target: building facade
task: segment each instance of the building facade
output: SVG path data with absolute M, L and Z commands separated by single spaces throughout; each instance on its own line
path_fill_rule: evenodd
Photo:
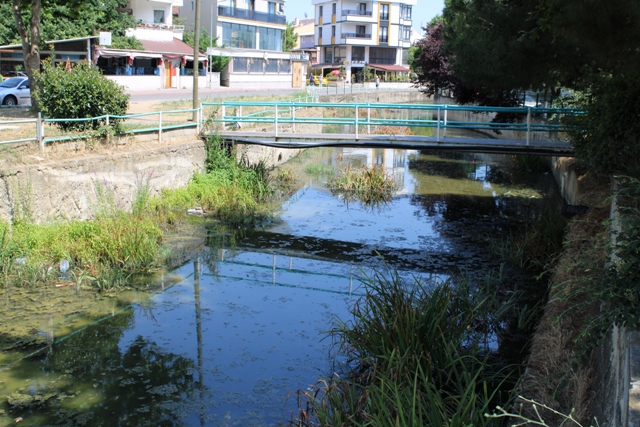
M 330 70 L 343 67 L 347 80 L 358 81 L 364 79 L 364 67 L 367 66 L 383 77 L 408 73 L 408 51 L 411 46 L 413 6 L 417 5 L 417 0 L 390 1 L 328 0 L 312 0 L 315 10 L 315 44 L 319 48 L 320 64 L 313 66 L 325 74 Z
M 224 86 L 253 83 L 267 83 L 275 87 L 302 87 L 304 83 L 303 77 L 306 71 L 306 57 L 302 54 L 294 54 L 283 51 L 283 35 L 287 27 L 285 13 L 285 0 L 201 0 L 200 13 L 200 26 L 210 34 L 210 48 L 208 54 L 214 56 L 226 56 L 231 58 L 227 68 L 221 71 L 220 83 Z M 183 6 L 179 8 L 179 18 L 184 19 L 187 29 L 193 29 L 195 25 L 195 0 L 184 0 Z

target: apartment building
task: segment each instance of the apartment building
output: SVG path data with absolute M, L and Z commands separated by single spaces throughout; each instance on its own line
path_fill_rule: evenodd
M 231 48 L 254 49 L 276 51 L 282 51 L 282 34 L 286 27 L 286 19 L 284 13 L 284 6 L 285 0 L 200 0 L 200 24 L 210 35 L 212 39 L 218 38 L 217 45 Z M 195 22 L 195 0 L 184 0 L 183 6 L 179 8 L 179 17 L 186 20 L 187 28 L 193 29 Z
M 273 87 L 302 87 L 308 59 L 304 54 L 293 54 L 283 51 L 283 34 L 287 26 L 285 14 L 285 0 L 200 0 L 200 26 L 210 34 L 210 44 L 209 55 L 231 57 L 228 67 L 221 72 L 220 81 L 223 86 L 239 84 L 263 84 L 267 83 Z M 189 30 L 195 26 L 195 0 L 184 0 L 183 6 L 179 8 L 179 17 L 185 20 L 186 26 Z M 213 46 L 213 42 L 217 37 L 217 47 Z
M 383 76 L 394 74 L 408 73 L 408 51 L 411 45 L 412 31 L 412 7 L 417 5 L 417 0 L 390 1 L 332 0 L 312 0 L 315 10 L 315 44 L 319 48 L 320 64 L 312 66 L 324 74 L 333 69 L 344 67 L 348 80 L 357 81 L 362 78 L 365 64 Z

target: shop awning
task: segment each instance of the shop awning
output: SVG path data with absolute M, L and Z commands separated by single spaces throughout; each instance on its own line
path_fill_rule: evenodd
M 394 65 L 374 64 L 367 65 L 371 68 L 384 71 L 391 72 L 410 72 L 410 68 L 399 65 Z
M 340 63 L 333 64 L 331 63 L 325 63 L 323 64 L 313 64 L 311 67 L 311 69 L 324 69 L 328 68 L 335 69 L 340 68 L 344 65 Z

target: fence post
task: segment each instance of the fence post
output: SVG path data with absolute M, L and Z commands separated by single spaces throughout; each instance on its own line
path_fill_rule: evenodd
M 196 134 L 197 136 L 200 132 L 200 130 L 201 118 L 202 108 L 200 107 L 196 112 L 196 122 L 197 120 L 196 127 Z
M 158 140 L 161 144 L 162 142 L 162 111 L 160 111 L 159 114 L 158 133 Z
M 370 122 L 371 114 L 370 103 L 368 103 L 367 106 L 367 134 L 370 134 Z
M 448 110 L 447 105 L 445 105 L 444 109 L 444 123 L 443 136 L 446 137 L 447 127 L 447 122 Z
M 292 125 L 292 130 L 294 134 L 296 132 L 296 128 L 295 119 L 296 118 L 295 113 L 296 109 L 295 106 L 295 102 L 294 102 L 292 107 L 291 108 Z
M 106 139 L 107 144 L 109 144 L 110 140 L 110 121 L 109 114 L 107 114 L 106 117 L 106 124 L 107 130 Z
M 36 126 L 36 136 L 41 149 L 41 151 L 44 155 L 44 139 L 43 135 L 44 129 L 43 125 L 41 112 L 38 112 L 38 116 Z
M 440 116 L 441 108 L 439 105 L 437 108 L 437 142 L 440 142 Z
M 355 110 L 355 139 L 358 140 L 359 136 L 358 123 L 359 111 L 359 107 L 356 103 Z
M 274 120 L 275 128 L 275 136 L 277 139 L 278 135 L 278 105 L 276 102 L 275 107 L 275 116 Z
M 224 120 L 226 113 L 226 106 L 224 105 L 222 105 L 221 116 L 222 114 L 222 123 L 221 121 L 222 132 L 224 132 L 226 128 Z
M 531 120 L 531 107 L 528 107 L 527 120 L 527 124 L 526 141 L 526 145 L 529 146 L 530 144 L 530 140 Z

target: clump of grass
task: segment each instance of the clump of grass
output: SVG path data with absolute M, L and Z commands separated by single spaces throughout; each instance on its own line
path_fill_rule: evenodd
M 521 268 L 539 272 L 552 267 L 558 256 L 562 252 L 566 225 L 566 221 L 562 216 L 560 210 L 553 208 L 549 203 L 541 211 L 537 217 L 527 222 L 522 230 L 512 231 L 506 236 L 490 239 L 491 250 L 503 260 Z
M 338 321 L 331 333 L 337 345 L 338 352 L 349 364 L 349 370 L 342 375 L 336 374 L 319 382 L 316 387 L 298 394 L 299 413 L 291 424 L 304 427 L 330 425 L 353 426 L 372 425 L 394 427 L 398 425 L 461 426 L 496 426 L 501 424 L 483 416 L 498 404 L 508 405 L 511 399 L 507 390 L 518 380 L 519 368 L 496 358 L 487 346 L 491 336 L 497 333 L 516 316 L 515 299 L 503 299 L 488 291 L 493 281 L 488 281 L 486 286 L 472 286 L 467 283 L 429 285 L 418 279 L 407 281 L 394 272 L 389 275 L 378 274 L 364 280 L 366 294 L 352 307 L 353 320 Z
M 350 163 L 339 175 L 334 177 L 329 181 L 328 185 L 333 194 L 340 194 L 347 201 L 356 200 L 368 207 L 391 202 L 394 193 L 399 189 L 391 175 L 386 174 L 383 168 L 379 167 L 368 168 L 364 167 L 354 169 Z
M 305 167 L 305 171 L 307 174 L 312 175 L 317 177 L 321 176 L 330 177 L 336 174 L 334 168 L 323 163 L 318 164 L 310 164 Z
M 130 211 L 125 210 L 124 204 L 117 200 L 107 181 L 94 181 L 96 193 L 95 217 L 88 221 L 60 221 L 39 226 L 23 216 L 12 225 L 0 221 L 0 266 L 5 285 L 12 284 L 35 286 L 59 279 L 58 267 L 60 260 L 68 260 L 70 265 L 69 274 L 84 283 L 90 283 L 100 290 L 115 288 L 125 285 L 132 274 L 149 271 L 163 264 L 167 255 L 161 245 L 170 226 L 184 220 L 188 208 L 199 207 L 228 226 L 236 228 L 253 226 L 268 221 L 270 211 L 268 203 L 274 194 L 274 180 L 271 168 L 267 168 L 264 163 L 249 165 L 245 160 L 238 162 L 234 154 L 215 139 L 208 142 L 207 173 L 195 174 L 186 187 L 172 190 L 162 190 L 160 197 L 152 197 L 149 184 L 152 174 L 138 176 L 138 187 L 132 201 Z

